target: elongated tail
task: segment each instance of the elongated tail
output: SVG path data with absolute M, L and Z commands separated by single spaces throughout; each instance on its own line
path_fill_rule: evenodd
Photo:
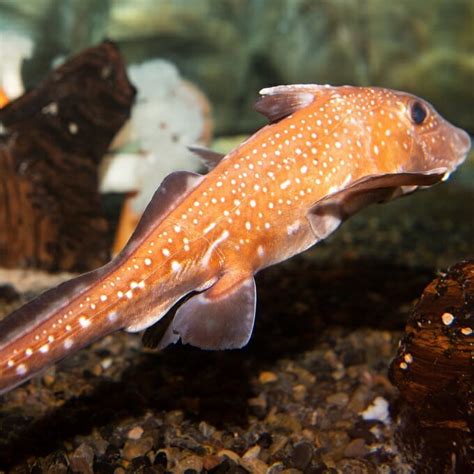
M 102 318 L 95 318 L 93 325 L 85 315 L 87 310 L 76 303 L 77 299 L 85 294 L 94 285 L 111 271 L 112 263 L 64 283 L 44 293 L 8 316 L 0 322 L 0 394 L 10 390 L 37 374 L 49 366 L 107 334 L 120 328 L 121 324 L 116 311 L 111 307 Z

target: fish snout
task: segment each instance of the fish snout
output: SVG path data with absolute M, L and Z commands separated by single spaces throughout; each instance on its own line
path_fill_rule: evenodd
M 457 156 L 463 161 L 464 158 L 470 150 L 471 146 L 471 140 L 469 134 L 463 130 L 459 128 L 455 128 L 455 130 L 453 134 L 452 145 L 454 149 Z

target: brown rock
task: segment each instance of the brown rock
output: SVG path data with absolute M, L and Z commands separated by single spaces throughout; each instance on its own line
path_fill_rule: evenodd
M 147 437 L 136 440 L 131 439 L 127 440 L 122 451 L 122 456 L 123 454 L 124 459 L 131 461 L 133 459 L 138 457 L 143 456 L 152 449 L 153 443 L 152 438 Z
M 69 458 L 70 468 L 73 472 L 77 472 L 83 474 L 93 474 L 93 463 L 94 453 L 92 447 L 84 443 L 79 446 Z
M 368 450 L 364 439 L 358 438 L 350 442 L 346 447 L 344 451 L 344 456 L 350 458 L 356 458 L 365 456 L 367 454 Z
M 275 373 L 268 371 L 264 371 L 259 374 L 259 382 L 263 384 L 271 383 L 277 381 L 278 379 L 277 375 Z

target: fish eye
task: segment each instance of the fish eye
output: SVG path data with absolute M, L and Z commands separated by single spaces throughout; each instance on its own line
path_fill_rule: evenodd
M 410 113 L 412 121 L 416 124 L 419 125 L 423 123 L 427 115 L 427 111 L 425 107 L 420 102 L 416 101 L 411 105 Z

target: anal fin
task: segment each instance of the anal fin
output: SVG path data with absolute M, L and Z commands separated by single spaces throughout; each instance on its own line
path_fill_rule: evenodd
M 178 309 L 157 348 L 163 348 L 181 339 L 184 344 L 189 344 L 203 349 L 216 350 L 241 348 L 247 344 L 251 336 L 254 324 L 256 303 L 256 288 L 253 276 L 235 272 L 230 272 L 224 274 L 211 288 L 190 298 Z

